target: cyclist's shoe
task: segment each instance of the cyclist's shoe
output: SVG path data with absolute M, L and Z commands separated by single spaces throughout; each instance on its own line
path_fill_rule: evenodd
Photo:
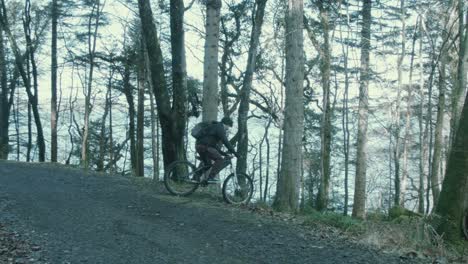
M 192 179 L 189 180 L 189 182 L 194 183 L 198 183 L 200 182 L 201 174 L 200 172 L 196 172 L 193 176 Z
M 199 183 L 200 181 L 194 177 L 194 178 L 189 180 L 188 182 L 191 183 Z

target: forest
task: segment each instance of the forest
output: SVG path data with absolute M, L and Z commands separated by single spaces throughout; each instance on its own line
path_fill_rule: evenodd
M 145 177 L 160 181 L 169 165 L 176 160 L 195 160 L 195 139 L 190 136 L 190 130 L 200 121 L 215 121 L 228 116 L 235 122 L 228 137 L 241 157 L 235 160 L 237 172 L 251 175 L 254 182 L 253 203 L 264 203 L 278 211 L 297 212 L 312 208 L 320 212 L 333 212 L 365 220 L 368 214 L 397 212 L 421 217 L 438 215 L 442 220 L 436 229 L 447 241 L 459 241 L 468 236 L 468 101 L 467 93 L 468 5 L 462 0 L 133 0 L 0 0 L 0 159 L 27 162 L 51 162 L 127 177 Z

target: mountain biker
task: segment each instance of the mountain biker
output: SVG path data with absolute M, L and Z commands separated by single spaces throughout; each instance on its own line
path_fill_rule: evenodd
M 229 154 L 221 150 L 222 145 L 224 144 L 230 153 L 234 154 L 238 159 L 240 156 L 234 149 L 232 145 L 227 138 L 226 131 L 232 127 L 233 123 L 232 119 L 228 117 L 223 117 L 220 122 L 214 121 L 209 124 L 204 130 L 203 135 L 196 140 L 196 150 L 199 154 L 202 160 L 206 165 L 214 161 L 214 163 L 209 174 L 208 181 L 212 183 L 218 181 L 216 177 L 221 170 L 225 167 L 225 162 L 228 158 Z

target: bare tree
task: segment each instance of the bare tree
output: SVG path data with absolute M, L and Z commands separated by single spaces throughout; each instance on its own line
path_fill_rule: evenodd
M 6 8 L 4 0 L 1 1 L 0 20 L 0 24 L 6 34 L 6 37 L 9 39 L 11 48 L 14 54 L 16 66 L 19 72 L 26 89 L 29 101 L 31 105 L 34 118 L 37 130 L 37 142 L 39 149 L 39 161 L 41 162 L 45 161 L 45 143 L 38 105 L 37 80 L 37 69 L 35 69 L 34 48 L 33 41 L 30 37 L 31 33 L 29 26 L 30 20 L 30 2 L 26 1 L 25 6 L 26 16 L 25 25 L 27 45 L 27 56 L 23 56 L 22 57 L 14 35 L 12 34 L 7 16 Z M 24 66 L 25 57 L 32 58 L 33 70 L 36 71 L 34 75 L 35 77 L 34 87 L 31 87 L 27 73 Z M 37 32 L 36 35 L 41 36 L 42 32 Z

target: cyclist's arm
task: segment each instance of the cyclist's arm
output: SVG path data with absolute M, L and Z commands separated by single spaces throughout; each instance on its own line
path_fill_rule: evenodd
M 230 153 L 236 154 L 236 152 L 234 148 L 227 138 L 226 133 L 223 127 L 222 126 L 219 132 L 221 139 L 223 143 L 226 147 Z

